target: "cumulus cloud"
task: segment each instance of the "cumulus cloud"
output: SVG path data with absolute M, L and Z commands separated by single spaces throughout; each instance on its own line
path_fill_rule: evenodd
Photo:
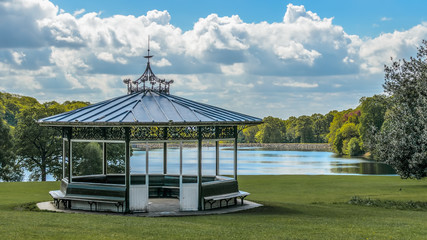
M 407 30 L 385 33 L 373 38 L 365 38 L 347 34 L 342 27 L 333 23 L 333 18 L 324 18 L 302 6 L 288 4 L 282 22 L 245 23 L 238 15 L 220 17 L 214 13 L 198 20 L 191 29 L 185 32 L 170 23 L 171 17 L 168 11 L 151 10 L 140 16 L 115 15 L 110 17 L 102 17 L 99 13 L 87 12 L 83 9 L 70 13 L 64 12 L 47 0 L 11 0 L 0 2 L 0 79 L 2 88 L 8 91 L 35 96 L 48 100 L 61 99 L 65 96 L 75 99 L 98 101 L 125 93 L 121 80 L 124 76 L 136 79 L 144 70 L 148 35 L 151 40 L 152 68 L 158 77 L 176 80 L 171 90 L 194 99 L 243 111 L 242 106 L 252 106 L 247 112 L 258 116 L 275 115 L 279 105 L 285 108 L 289 104 L 302 107 L 306 114 L 349 106 L 349 100 L 337 100 L 349 96 L 354 97 L 352 103 L 357 104 L 358 98 L 375 94 L 381 91 L 383 65 L 390 63 L 390 58 L 406 58 L 414 54 L 422 39 L 427 39 L 427 23 L 421 23 Z M 308 103 L 315 100 L 318 104 Z
M 317 83 L 312 83 L 296 82 L 290 81 L 292 82 L 276 82 L 272 84 L 276 86 L 288 87 L 305 88 L 315 88 L 319 86 Z

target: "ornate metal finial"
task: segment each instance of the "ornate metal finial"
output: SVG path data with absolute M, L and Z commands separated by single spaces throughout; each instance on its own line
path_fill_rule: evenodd
M 137 79 L 133 81 L 129 79 L 124 79 L 123 82 L 127 85 L 128 95 L 136 92 L 157 91 L 163 93 L 169 94 L 170 86 L 174 81 L 172 80 L 166 81 L 168 80 L 158 78 L 152 71 L 150 63 L 150 58 L 154 57 L 150 53 L 150 36 L 148 36 L 148 46 L 147 55 L 143 57 L 147 59 L 147 65 L 145 70 L 143 74 Z M 151 86 L 151 87 L 146 84 L 147 80 Z M 159 87 L 154 87 L 157 83 Z M 142 88 L 139 86 L 142 82 Z

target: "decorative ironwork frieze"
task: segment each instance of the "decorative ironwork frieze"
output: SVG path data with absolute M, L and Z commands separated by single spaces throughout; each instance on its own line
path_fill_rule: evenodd
M 125 140 L 125 136 L 126 136 L 125 132 L 125 128 L 123 127 L 112 127 L 110 128 L 105 128 L 105 140 Z
M 72 139 L 78 139 L 93 140 L 97 140 L 104 139 L 104 132 L 102 128 L 96 127 L 73 127 L 72 130 Z
M 62 137 L 65 138 L 71 138 L 72 136 L 72 128 L 68 127 L 64 127 L 63 129 L 62 127 Z
M 222 127 L 218 127 L 218 139 L 230 138 L 234 138 L 235 137 L 234 126 L 224 126 Z
M 235 137 L 235 126 L 204 126 L 198 127 L 194 126 L 178 127 L 135 127 L 129 127 L 130 131 L 130 140 L 135 141 L 152 141 L 175 140 L 197 140 L 200 132 L 202 139 L 227 139 Z M 125 140 L 126 135 L 125 130 L 126 127 L 75 127 L 71 128 L 63 128 L 63 137 L 71 136 L 72 139 L 89 140 Z
M 197 127 L 191 126 L 187 126 L 189 127 L 172 127 L 168 128 L 168 139 L 173 140 L 193 140 L 197 139 Z
M 216 127 L 214 126 L 203 126 L 205 127 L 201 127 L 201 132 L 203 140 L 204 139 L 215 139 L 216 137 L 216 130 L 215 132 Z
M 164 134 L 165 129 L 161 127 L 132 127 L 131 130 L 131 140 L 163 140 L 165 139 Z

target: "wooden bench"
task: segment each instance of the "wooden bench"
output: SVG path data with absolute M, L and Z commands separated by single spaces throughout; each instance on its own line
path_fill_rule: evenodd
M 124 209 L 125 196 L 126 188 L 122 185 L 94 183 L 82 183 L 84 182 L 69 183 L 65 178 L 61 182 L 61 190 L 51 191 L 49 193 L 53 199 L 55 204 L 58 209 L 61 202 L 65 206 L 63 207 L 71 209 L 71 205 L 72 201 L 87 202 L 91 211 L 93 210 L 98 211 L 98 203 L 115 204 L 118 213 L 121 207 L 122 213 Z
M 238 204 L 237 203 L 237 198 L 241 198 L 241 203 L 243 206 L 243 199 L 250 194 L 248 192 L 240 191 L 238 189 L 238 182 L 234 179 L 229 178 L 225 178 L 217 181 L 207 182 L 202 184 L 202 194 L 204 201 L 204 207 L 208 203 L 212 210 L 214 202 L 219 202 L 219 207 L 223 207 L 223 201 L 225 201 L 225 206 L 228 207 L 231 200 L 234 200 L 234 205 Z
M 219 201 L 220 207 L 222 207 L 222 202 L 223 200 L 226 201 L 226 205 L 228 208 L 229 204 L 229 201 L 233 199 L 234 199 L 236 206 L 236 199 L 239 198 L 241 199 L 241 205 L 243 205 L 244 201 L 243 203 L 244 198 L 248 196 L 250 193 L 242 191 L 238 191 L 240 192 L 226 193 L 228 194 L 215 195 L 204 197 L 204 202 L 206 203 L 204 204 L 209 203 L 212 210 L 212 204 L 216 202 L 217 201 Z
M 57 191 L 50 191 L 49 193 L 52 197 L 57 208 L 59 208 L 60 203 L 62 202 L 64 206 L 64 208 L 71 208 L 71 201 L 81 201 L 86 202 L 88 203 L 90 207 L 90 211 L 94 210 L 95 211 L 99 210 L 98 209 L 98 203 L 104 203 L 113 204 L 117 207 L 117 212 L 120 212 L 120 206 L 123 213 L 124 198 L 112 197 L 105 196 L 83 195 L 72 194 L 68 195 L 63 194 L 60 190 L 55 190 Z

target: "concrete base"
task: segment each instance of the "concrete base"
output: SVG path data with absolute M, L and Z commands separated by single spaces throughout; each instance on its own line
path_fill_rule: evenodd
M 49 211 L 71 213 L 105 214 L 112 215 L 125 215 L 130 216 L 153 217 L 180 216 L 189 216 L 208 215 L 223 214 L 242 211 L 262 206 L 262 205 L 257 203 L 245 200 L 243 205 L 237 204 L 239 205 L 210 210 L 200 211 L 180 211 L 179 200 L 174 198 L 154 198 L 149 200 L 148 212 L 142 213 L 136 213 L 126 214 L 107 212 L 95 212 L 78 210 L 62 209 L 57 209 L 53 203 L 54 202 L 45 202 L 37 203 L 37 207 L 41 210 L 45 210 Z

